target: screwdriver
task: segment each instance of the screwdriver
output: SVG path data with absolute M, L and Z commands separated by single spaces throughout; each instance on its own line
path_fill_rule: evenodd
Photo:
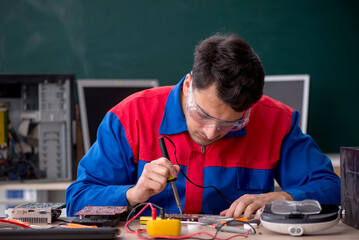
M 181 217 L 182 215 L 181 204 L 177 189 L 176 185 L 175 184 L 176 179 L 177 181 L 177 177 L 172 177 L 174 176 L 169 175 L 167 179 L 167 182 L 170 183 L 174 196 L 176 203 L 177 206 L 180 212 Z M 164 138 L 162 135 L 159 139 L 160 146 L 161 150 L 162 157 L 164 157 L 168 159 L 170 162 L 170 160 L 166 145 L 165 146 Z

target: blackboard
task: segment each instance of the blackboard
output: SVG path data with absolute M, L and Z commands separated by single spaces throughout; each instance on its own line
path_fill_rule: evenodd
M 192 68 L 194 46 L 201 40 L 217 32 L 234 32 L 243 36 L 251 45 L 262 60 L 267 74 L 271 75 L 286 74 L 310 74 L 310 88 L 308 124 L 307 131 L 316 141 L 322 150 L 327 153 L 339 153 L 339 146 L 359 146 L 359 122 L 358 99 L 359 83 L 357 76 L 359 49 L 359 18 L 357 13 L 359 2 L 354 0 L 322 0 L 312 1 L 258 0 L 254 1 L 240 0 L 157 0 L 61 0 L 0 0 L 0 73 L 74 73 L 77 79 L 87 78 L 116 79 L 158 79 L 161 85 L 175 84 Z

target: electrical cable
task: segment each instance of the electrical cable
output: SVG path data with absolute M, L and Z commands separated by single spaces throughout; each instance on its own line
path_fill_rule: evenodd
M 187 180 L 192 184 L 198 187 L 203 189 L 206 188 L 211 188 L 215 189 L 218 194 L 227 202 L 230 204 L 234 203 L 233 202 L 229 200 L 214 186 L 202 186 L 197 184 L 193 182 L 188 177 L 183 171 L 180 167 L 180 171 Z M 180 166 L 177 158 L 176 151 L 176 147 L 174 143 L 173 143 L 171 139 L 170 139 L 166 136 L 163 137 L 165 138 L 173 145 L 174 149 L 174 154 L 176 161 L 176 163 Z
M 141 203 L 137 205 L 131 210 L 127 216 L 126 220 L 126 224 L 130 219 L 131 214 L 133 214 L 137 209 L 138 208 L 142 206 L 146 206 L 140 210 L 140 211 L 135 217 L 144 211 L 144 210 L 149 203 L 145 202 L 143 203 Z M 164 208 L 158 206 L 158 205 L 151 203 L 151 205 L 158 208 L 159 210 L 160 208 L 160 214 L 162 219 L 166 218 L 165 217 Z M 128 225 L 127 228 L 131 231 L 135 232 L 136 231 L 132 230 Z
M 142 239 L 147 239 L 145 240 L 152 239 L 185 239 L 189 238 L 193 239 L 192 237 L 197 235 L 201 235 L 201 234 L 210 236 L 212 238 L 210 239 L 219 240 L 229 240 L 238 237 L 242 237 L 247 238 L 249 234 L 250 230 L 250 228 L 247 233 L 243 235 L 244 234 L 237 234 L 224 239 L 220 238 L 217 237 L 207 232 L 202 231 L 193 233 L 188 235 L 175 237 L 165 236 L 157 236 L 148 238 L 140 234 L 136 235 Z M 146 231 L 144 231 L 139 231 L 139 233 L 142 233 Z
M 231 222 L 242 222 L 243 224 L 247 224 L 251 229 L 248 229 L 247 233 L 245 234 L 248 235 L 252 229 L 253 233 L 254 234 L 256 234 L 256 230 L 255 229 L 250 223 L 246 221 L 239 220 L 233 219 L 235 220 L 230 220 L 223 223 L 218 227 L 214 236 L 216 237 L 221 228 Z
M 154 204 L 150 203 L 141 203 L 132 209 L 128 216 L 139 207 L 144 206 L 134 217 L 128 220 L 126 220 L 126 223 L 124 227 L 127 232 L 130 233 L 135 233 L 139 238 L 147 240 L 152 239 L 183 239 L 192 238 L 192 237 L 197 235 L 201 235 L 201 234 L 210 236 L 212 239 L 217 240 L 229 240 L 236 237 L 245 237 L 245 238 L 249 235 L 250 229 L 248 230 L 246 234 L 237 234 L 224 239 L 223 239 L 216 237 L 218 231 L 217 230 L 216 235 L 213 235 L 207 232 L 203 232 L 203 231 L 193 233 L 188 235 L 175 237 L 167 236 L 160 236 L 148 237 L 141 234 L 146 232 L 146 229 L 139 229 L 133 230 L 129 228 L 129 224 L 135 219 L 149 206 L 151 207 L 152 211 L 152 213 L 154 213 L 153 208 Z M 152 218 L 156 218 L 156 216 L 152 215 Z M 255 232 L 254 228 L 253 229 Z
M 11 147 L 13 148 L 16 143 L 19 147 L 20 153 L 13 153 L 5 159 L 1 165 L 0 176 L 1 180 L 9 180 L 17 179 L 21 180 L 26 179 L 34 179 L 32 178 L 38 179 L 42 178 L 42 174 L 38 166 L 37 167 L 38 155 L 33 152 L 33 149 L 31 153 L 25 153 L 21 143 L 20 138 L 18 134 L 13 127 L 10 127 L 10 132 L 12 142 Z M 26 137 L 22 137 L 25 143 L 31 146 L 26 140 Z
M 10 224 L 18 226 L 24 228 L 30 229 L 33 228 L 23 223 L 15 221 L 8 220 L 2 219 L 0 217 L 0 223 Z

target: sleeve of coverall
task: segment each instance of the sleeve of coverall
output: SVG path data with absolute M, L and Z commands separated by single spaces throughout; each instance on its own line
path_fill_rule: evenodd
M 108 112 L 99 127 L 97 134 L 97 139 L 89 151 L 79 163 L 78 170 L 77 180 L 69 186 L 66 192 L 66 197 L 67 215 L 72 216 L 78 211 L 88 205 L 97 206 L 128 206 L 126 195 L 126 191 L 134 185 L 136 177 L 135 166 L 133 160 L 133 153 L 126 137 L 124 129 L 121 123 L 115 114 Z
M 332 164 L 330 159 L 322 153 L 318 146 L 310 136 L 303 134 L 298 125 L 299 117 L 299 113 L 295 110 L 292 117 L 292 125 L 289 133 L 283 141 L 281 149 L 281 155 L 279 163 L 276 168 L 275 177 L 277 181 L 284 191 L 288 192 L 297 201 L 308 199 L 313 199 L 317 200 L 322 204 L 329 204 L 340 205 L 340 178 L 334 173 Z

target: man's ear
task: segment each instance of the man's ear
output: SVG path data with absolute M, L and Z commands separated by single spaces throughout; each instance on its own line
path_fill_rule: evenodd
M 187 98 L 188 94 L 188 93 L 191 81 L 192 81 L 192 77 L 191 74 L 187 74 L 183 84 L 183 92 L 184 96 L 186 96 Z

